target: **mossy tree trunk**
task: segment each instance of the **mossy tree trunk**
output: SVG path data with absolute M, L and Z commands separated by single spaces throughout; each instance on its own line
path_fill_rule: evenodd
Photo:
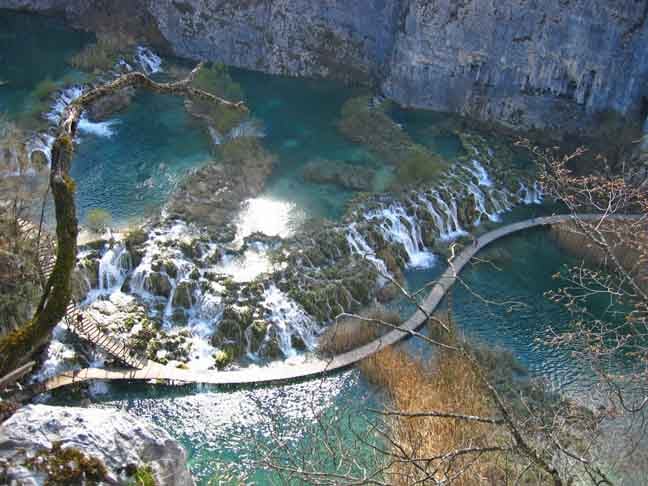
M 192 82 L 203 65 L 199 64 L 185 79 L 174 83 L 157 83 L 141 73 L 129 73 L 110 83 L 92 89 L 70 103 L 64 112 L 58 128 L 58 134 L 53 145 L 50 184 L 54 202 L 56 219 L 57 254 L 55 266 L 44 287 L 43 295 L 33 318 L 4 337 L 0 339 L 0 377 L 27 362 L 49 342 L 53 328 L 65 317 L 67 307 L 71 299 L 71 276 L 76 263 L 78 227 L 75 204 L 75 183 L 69 174 L 74 152 L 74 140 L 79 121 L 85 109 L 92 103 L 103 97 L 111 95 L 120 90 L 131 87 L 146 89 L 155 92 L 182 96 L 204 100 L 224 105 L 231 109 L 247 111 L 243 102 L 233 103 L 191 86 Z

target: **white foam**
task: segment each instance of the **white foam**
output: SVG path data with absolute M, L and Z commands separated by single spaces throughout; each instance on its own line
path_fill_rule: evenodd
M 297 353 L 292 344 L 292 335 L 298 335 L 309 350 L 313 350 L 316 345 L 316 337 L 320 329 L 319 325 L 295 302 L 291 299 L 272 283 L 264 292 L 264 305 L 271 310 L 271 314 L 268 320 L 275 330 L 277 334 L 280 348 L 285 357 L 289 358 L 294 357 Z
M 146 47 L 142 46 L 137 46 L 135 52 L 135 58 L 142 68 L 145 74 L 149 75 L 164 71 L 162 70 L 162 59 L 150 49 Z
M 71 102 L 82 95 L 84 91 L 82 86 L 75 85 L 59 91 L 58 95 L 49 113 L 46 114 L 46 118 L 54 125 L 58 125 L 65 110 Z M 78 129 L 84 133 L 102 137 L 112 137 L 115 133 L 114 126 L 120 122 L 117 120 L 109 120 L 101 122 L 91 122 L 84 114 L 79 121 Z
M 366 213 L 365 218 L 371 221 L 377 221 L 385 238 L 390 241 L 401 244 L 405 250 L 408 256 L 408 266 L 415 268 L 428 268 L 434 265 L 436 256 L 425 247 L 422 237 L 422 231 L 415 217 L 411 216 L 400 204 L 395 203 L 387 207 Z

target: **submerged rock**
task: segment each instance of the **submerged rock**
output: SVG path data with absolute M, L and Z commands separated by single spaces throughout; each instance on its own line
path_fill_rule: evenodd
M 233 239 L 235 234 L 233 221 L 244 200 L 258 194 L 262 189 L 274 163 L 274 157 L 266 151 L 256 139 L 248 137 L 242 137 L 230 141 L 222 145 L 222 161 L 212 163 L 193 171 L 181 182 L 171 198 L 167 207 L 169 218 L 179 218 L 189 222 L 196 223 L 214 231 L 215 240 L 226 241 Z
M 303 177 L 305 181 L 321 184 L 333 184 L 343 188 L 358 191 L 371 191 L 373 180 L 375 176 L 375 171 L 366 167 L 362 167 L 344 162 L 339 161 L 319 160 L 310 162 L 305 166 L 302 172 Z
M 79 469 L 92 466 L 92 473 L 102 477 L 101 484 L 129 484 L 131 475 L 139 468 L 149 467 L 158 486 L 193 486 L 194 482 L 187 468 L 185 451 L 167 432 L 159 427 L 120 411 L 69 407 L 54 407 L 43 405 L 30 405 L 21 409 L 0 426 L 0 480 L 3 484 L 28 485 L 42 484 L 47 475 L 48 464 L 53 465 L 63 451 L 83 459 L 60 465 L 59 469 L 65 467 L 72 476 L 84 473 Z
M 135 93 L 134 89 L 123 89 L 117 91 L 114 93 L 99 99 L 90 105 L 87 110 L 87 114 L 90 120 L 96 122 L 100 122 L 109 119 L 117 113 L 126 109 L 130 104 Z

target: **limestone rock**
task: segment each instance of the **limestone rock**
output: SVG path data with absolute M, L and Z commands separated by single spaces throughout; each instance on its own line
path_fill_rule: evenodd
M 108 474 L 106 484 L 127 484 L 129 480 L 124 469 L 149 465 L 156 478 L 156 484 L 163 486 L 193 486 L 194 482 L 187 468 L 185 451 L 166 431 L 141 419 L 116 410 L 67 407 L 54 407 L 43 405 L 30 405 L 21 409 L 0 426 L 0 481 L 5 478 L 8 484 L 25 485 L 42 484 L 42 475 L 25 467 L 26 457 L 33 457 L 39 450 L 52 448 L 54 443 L 60 443 L 62 448 L 74 448 L 101 461 L 106 467 Z
M 333 184 L 341 187 L 347 189 L 359 191 L 370 191 L 372 188 L 372 182 L 376 172 L 365 167 L 361 167 L 344 162 L 336 161 L 314 161 L 308 163 L 304 168 L 302 174 L 304 179 L 308 182 L 312 182 L 320 184 Z

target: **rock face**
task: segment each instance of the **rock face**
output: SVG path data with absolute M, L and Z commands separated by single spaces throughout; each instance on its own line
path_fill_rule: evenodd
M 114 23 L 124 16 L 121 29 L 135 28 L 140 36 L 159 42 L 162 37 L 176 54 L 191 58 L 216 60 L 232 65 L 274 73 L 310 76 L 325 76 L 380 85 L 385 94 L 404 105 L 459 113 L 487 121 L 496 121 L 514 128 L 558 129 L 576 131 L 598 122 L 596 114 L 613 110 L 635 121 L 645 117 L 648 83 L 643 82 L 648 74 L 648 0 L 548 0 L 542 3 L 535 0 L 368 0 L 361 2 L 354 0 L 143 0 L 112 2 L 97 0 L 0 0 L 0 7 L 63 12 L 75 23 L 91 29 L 106 25 L 104 16 Z M 133 11 L 137 12 L 138 23 L 132 22 Z
M 186 466 L 185 452 L 177 442 L 171 438 L 167 432 L 158 427 L 121 412 L 109 410 L 38 405 L 30 405 L 21 409 L 0 426 L 0 483 L 22 485 L 42 484 L 43 476 L 23 465 L 40 451 L 50 449 L 58 442 L 63 450 L 69 447 L 77 449 L 87 455 L 101 460 L 106 467 L 108 475 L 104 484 L 128 484 L 127 473 L 121 470 L 146 465 L 150 466 L 156 478 L 156 484 L 163 486 L 193 486 L 194 482 Z

